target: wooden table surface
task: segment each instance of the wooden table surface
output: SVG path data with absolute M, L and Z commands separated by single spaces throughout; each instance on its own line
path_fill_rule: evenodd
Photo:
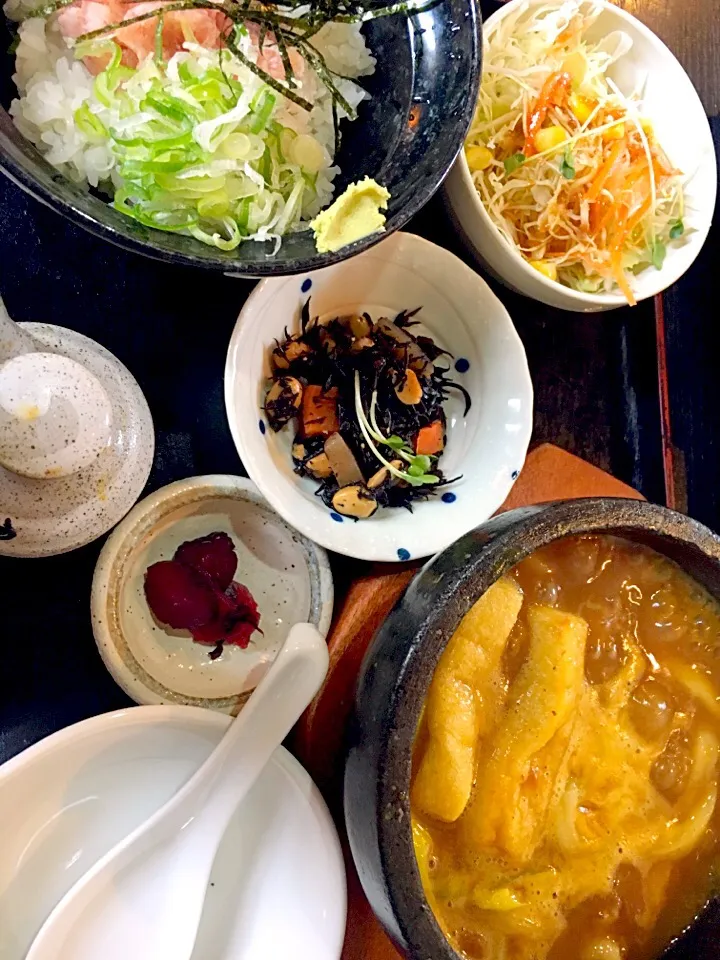
M 549 440 L 615 474 L 653 500 L 677 506 L 713 527 L 720 527 L 720 377 L 716 372 L 714 263 L 720 250 L 716 226 L 700 259 L 683 280 L 660 301 L 601 315 L 567 315 L 498 289 L 516 324 L 527 350 L 536 393 L 534 444 Z M 252 283 L 159 264 L 111 247 L 74 227 L 0 177 L 0 289 L 10 313 L 16 320 L 39 320 L 72 327 L 102 342 L 130 367 L 145 392 L 156 422 L 157 450 L 148 490 L 194 473 L 243 473 L 229 433 L 223 408 L 222 379 L 226 346 L 237 315 Z M 89 621 L 89 588 L 101 541 L 65 557 L 29 561 L 0 559 L 0 762 L 59 727 L 130 702 L 107 674 L 96 652 Z M 720 22 L 716 0 L 624 0 L 622 5 L 645 21 L 674 50 L 696 84 L 710 116 L 716 143 L 720 141 Z M 409 227 L 469 260 L 450 227 L 441 198 L 437 196 Z M 334 569 L 339 583 L 362 567 L 338 560 Z M 483 3 L 487 15 L 497 4 Z

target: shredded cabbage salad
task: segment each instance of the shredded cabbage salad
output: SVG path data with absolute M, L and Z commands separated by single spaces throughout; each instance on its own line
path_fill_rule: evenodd
M 464 150 L 476 188 L 492 221 L 530 264 L 547 277 L 577 290 L 594 293 L 619 291 L 634 305 L 633 276 L 648 267 L 661 268 L 670 242 L 680 242 L 685 232 L 682 177 L 656 140 L 651 122 L 642 116 L 640 90 L 624 96 L 607 72 L 630 49 L 632 40 L 619 31 L 591 41 L 587 34 L 602 10 L 593 0 L 553 0 L 521 4 L 486 36 L 483 75 L 476 114 Z
M 160 56 L 148 56 L 136 69 L 122 65 L 120 47 L 111 40 L 78 45 L 77 56 L 110 56 L 109 64 L 94 80 L 93 95 L 75 111 L 75 123 L 88 139 L 108 144 L 114 158 L 114 207 L 146 227 L 183 233 L 223 250 L 232 250 L 245 240 L 275 240 L 276 250 L 282 236 L 321 209 L 315 189 L 318 171 L 328 172 L 330 158 L 321 142 L 276 120 L 279 95 L 243 66 L 227 49 L 211 51 L 191 42 L 165 63 Z

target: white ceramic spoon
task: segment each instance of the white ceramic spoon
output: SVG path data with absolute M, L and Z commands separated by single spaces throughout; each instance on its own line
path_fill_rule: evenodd
M 274 663 L 210 757 L 171 800 L 96 863 L 61 900 L 45 922 L 28 953 L 27 960 L 187 960 L 192 954 L 214 857 L 232 815 L 274 752 L 320 687 L 328 667 L 327 645 L 317 630 L 308 623 L 294 626 Z

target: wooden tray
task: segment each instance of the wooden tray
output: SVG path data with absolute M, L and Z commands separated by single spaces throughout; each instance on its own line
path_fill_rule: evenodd
M 338 593 L 333 624 L 329 635 L 330 665 L 325 685 L 298 725 L 295 743 L 296 753 L 321 789 L 337 823 L 344 849 L 348 880 L 348 920 L 342 960 L 399 960 L 400 956 L 375 919 L 364 895 L 347 847 L 342 812 L 342 784 L 346 727 L 351 711 L 357 677 L 363 657 L 374 634 L 421 564 L 367 564 L 363 572 Z M 596 467 L 550 444 L 544 444 L 532 451 L 510 495 L 498 512 L 535 503 L 592 496 L 610 496 L 643 499 L 639 493 Z

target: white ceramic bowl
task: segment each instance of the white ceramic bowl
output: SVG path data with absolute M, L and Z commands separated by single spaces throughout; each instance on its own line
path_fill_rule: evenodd
M 244 467 L 276 511 L 303 534 L 330 549 L 359 559 L 393 561 L 429 556 L 441 550 L 469 530 L 486 520 L 504 500 L 524 462 L 532 425 L 532 387 L 523 346 L 504 307 L 481 278 L 452 254 L 414 235 L 398 233 L 349 261 L 305 275 L 261 281 L 244 306 L 230 342 L 225 374 L 225 400 L 231 430 Z M 428 333 L 455 357 L 454 379 L 468 390 L 473 400 L 468 416 L 464 416 L 464 401 L 456 391 L 446 404 L 448 445 L 440 463 L 446 476 L 462 478 L 431 499 L 415 504 L 412 513 L 404 509 L 381 509 L 369 520 L 355 522 L 330 511 L 315 494 L 317 483 L 295 476 L 290 451 L 294 433 L 292 424 L 277 433 L 269 429 L 262 409 L 270 371 L 269 354 L 286 328 L 299 331 L 301 305 L 310 295 L 312 314 L 368 310 L 372 316 L 395 315 L 404 308 L 423 307 L 417 318 Z
M 91 605 L 93 631 L 102 658 L 115 680 L 137 702 L 145 704 L 175 703 L 206 707 L 235 715 L 251 693 L 285 641 L 289 628 L 297 622 L 312 622 L 324 637 L 330 626 L 333 604 L 333 583 L 327 555 L 311 541 L 300 536 L 271 509 L 252 482 L 239 476 L 212 475 L 178 481 L 158 490 L 137 504 L 111 535 L 98 558 L 92 586 Z M 155 621 L 144 595 L 144 573 L 153 562 L 171 559 L 180 543 L 220 531 L 227 533 L 233 541 L 239 562 L 234 578 L 248 587 L 259 607 L 261 632 L 254 633 L 246 650 L 227 644 L 217 659 L 210 658 L 211 647 L 195 643 L 188 632 L 176 630 Z
M 615 29 L 625 31 L 633 41 L 632 49 L 610 69 L 609 74 L 624 93 L 631 93 L 645 77 L 642 113 L 652 121 L 658 138 L 671 160 L 689 178 L 685 192 L 687 213 L 684 221 L 689 229 L 683 244 L 670 244 L 661 271 L 649 267 L 634 280 L 637 301 L 654 296 L 673 284 L 688 270 L 703 246 L 711 224 L 717 188 L 716 160 L 711 132 L 704 108 L 689 77 L 666 45 L 640 21 L 608 0 L 596 0 L 604 9 L 588 36 L 598 39 Z M 492 222 L 473 184 L 465 154 L 461 151 L 445 183 L 445 191 L 453 216 L 470 247 L 490 272 L 512 289 L 549 305 L 572 311 L 596 312 L 626 306 L 627 302 L 621 293 L 592 294 L 575 291 L 545 277 L 529 265 Z M 517 13 L 519 6 L 548 6 L 547 0 L 511 0 L 484 22 L 484 42 L 507 16 Z M 550 0 L 559 6 L 563 0 Z
M 101 856 L 169 799 L 210 754 L 230 722 L 228 717 L 195 707 L 137 707 L 83 721 L 47 738 L 0 767 L 0 960 L 23 960 L 32 939 L 54 905 Z M 193 960 L 339 960 L 344 935 L 346 907 L 344 866 L 337 834 L 324 802 L 306 771 L 280 746 L 235 815 L 222 842 L 213 869 Z

